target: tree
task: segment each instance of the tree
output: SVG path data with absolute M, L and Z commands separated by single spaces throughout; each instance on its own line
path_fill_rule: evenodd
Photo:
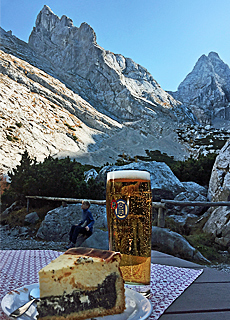
M 217 154 L 208 154 L 207 156 L 201 155 L 200 154 L 197 160 L 196 160 L 191 157 L 185 161 L 177 161 L 173 163 L 170 167 L 173 172 L 177 177 L 180 181 L 193 181 L 199 184 L 204 186 L 208 186 L 213 166 L 215 161 L 216 155 Z
M 36 181 L 35 182 L 34 174 L 36 163 L 36 159 L 32 160 L 26 150 L 22 155 L 22 158 L 19 165 L 15 166 L 17 167 L 12 170 L 13 171 L 8 173 L 9 179 L 10 177 L 11 183 L 10 188 L 14 190 L 17 193 L 22 195 L 23 194 L 31 194 L 32 191 L 31 188 Z
M 25 150 L 19 165 L 15 168 L 9 174 L 11 181 L 10 187 L 8 193 L 8 199 L 10 194 L 14 201 L 17 199 L 22 199 L 27 195 L 36 195 L 41 196 L 79 198 L 104 199 L 104 194 L 105 186 L 96 182 L 95 180 L 90 179 L 87 184 L 84 180 L 84 172 L 92 168 L 94 166 L 83 165 L 67 157 L 63 159 L 53 158 L 49 156 L 42 162 L 38 163 L 30 158 L 28 152 Z M 7 198 L 7 194 L 5 194 L 5 199 Z

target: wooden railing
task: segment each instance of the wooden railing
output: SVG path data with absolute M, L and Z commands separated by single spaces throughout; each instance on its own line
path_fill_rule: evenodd
M 168 206 L 171 205 L 184 207 L 187 206 L 200 206 L 207 207 L 226 206 L 230 206 L 230 202 L 226 201 L 216 202 L 210 202 L 188 201 L 182 201 L 170 200 L 162 199 L 161 202 L 152 202 L 152 207 L 156 209 L 158 209 L 157 222 L 157 226 L 160 227 L 164 228 L 165 226 L 165 220 L 166 214 L 168 210 Z M 55 197 L 37 196 L 26 196 L 27 200 L 27 212 L 29 212 L 29 200 L 31 199 L 35 199 L 53 201 L 58 201 L 62 202 L 63 207 L 66 203 L 82 203 L 83 200 L 88 200 L 92 204 L 102 205 L 106 205 L 106 200 L 96 200 L 86 199 L 64 198 Z
M 158 208 L 158 215 L 157 222 L 157 226 L 161 227 L 165 227 L 165 220 L 166 214 L 168 210 L 168 206 L 171 205 L 184 207 L 187 206 L 200 206 L 207 207 L 226 206 L 230 206 L 230 202 L 223 201 L 219 202 L 210 202 L 190 201 L 181 201 L 171 200 L 161 199 L 161 201 L 160 203 L 156 202 L 155 204 L 156 204 L 159 206 L 157 207 L 153 205 L 153 207 Z
M 86 200 L 90 201 L 91 204 L 105 205 L 106 204 L 106 200 L 98 200 L 84 199 L 66 198 L 55 197 L 37 196 L 26 196 L 27 202 L 27 212 L 29 212 L 29 209 L 30 199 L 49 200 L 47 201 L 58 201 L 62 202 L 63 207 L 66 203 L 82 203 L 82 201 Z

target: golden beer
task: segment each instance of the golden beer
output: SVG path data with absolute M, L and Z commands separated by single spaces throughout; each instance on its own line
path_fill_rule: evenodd
M 150 282 L 151 251 L 152 207 L 151 209 L 152 198 L 150 180 L 150 174 L 145 171 L 129 170 L 109 172 L 107 175 L 106 198 L 107 216 L 109 235 L 109 249 L 115 251 L 119 251 L 122 255 L 121 264 L 120 264 L 122 275 L 125 281 L 134 284 L 148 285 Z

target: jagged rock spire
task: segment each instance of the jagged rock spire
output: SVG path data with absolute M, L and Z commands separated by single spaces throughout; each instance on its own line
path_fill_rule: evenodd
M 218 54 L 214 52 L 210 52 L 208 56 L 202 55 L 198 60 L 191 73 L 188 74 L 184 80 L 179 86 L 177 92 L 172 93 L 174 97 L 189 106 L 201 122 L 208 123 L 215 121 L 217 119 L 221 119 L 230 120 L 230 67 L 222 61 Z

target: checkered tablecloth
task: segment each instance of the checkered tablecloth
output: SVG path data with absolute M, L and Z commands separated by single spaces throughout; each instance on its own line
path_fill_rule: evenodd
M 63 252 L 59 252 L 50 250 L 0 250 L 0 300 L 10 291 L 28 284 L 38 283 L 38 271 L 52 260 L 59 256 Z M 150 300 L 153 306 L 153 310 L 149 319 L 152 320 L 157 320 L 172 303 L 175 299 L 179 297 L 188 286 L 201 274 L 203 270 L 189 269 L 162 265 L 152 264 L 151 267 L 151 295 Z M 10 319 L 0 309 L 0 319 L 3 320 Z

